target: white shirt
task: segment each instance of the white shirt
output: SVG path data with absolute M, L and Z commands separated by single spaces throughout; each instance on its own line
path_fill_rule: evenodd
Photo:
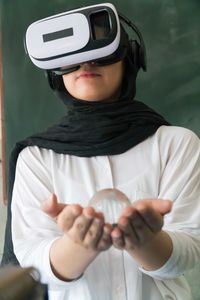
M 14 249 L 21 266 L 34 266 L 40 271 L 43 282 L 48 283 L 50 300 L 157 300 L 165 299 L 188 300 L 192 299 L 191 293 L 183 274 L 187 270 L 193 268 L 200 258 L 200 141 L 194 133 L 184 128 L 168 126 L 161 126 L 153 136 L 124 153 L 119 155 L 84 158 L 62 154 L 57 154 L 53 151 L 36 147 L 27 147 L 20 153 L 17 164 L 12 203 L 12 226 Z M 167 262 L 160 269 L 150 272 L 143 270 L 125 251 L 121 251 L 112 247 L 107 251 L 102 252 L 90 265 L 80 279 L 72 282 L 64 282 L 55 277 L 51 269 L 49 261 L 49 252 L 52 242 L 62 235 L 55 222 L 40 209 L 41 203 L 55 193 L 61 203 L 79 203 L 83 206 L 87 206 L 90 199 L 95 192 L 105 188 L 116 188 L 125 193 L 132 203 L 138 199 L 151 198 L 169 199 L 173 201 L 173 210 L 165 217 L 163 229 L 169 233 L 173 243 L 173 253 Z M 137 287 L 137 299 L 135 292 L 134 287 Z

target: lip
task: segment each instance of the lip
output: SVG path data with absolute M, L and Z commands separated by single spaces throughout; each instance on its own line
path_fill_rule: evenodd
M 92 78 L 100 76 L 98 73 L 90 72 L 82 72 L 76 77 L 79 78 Z

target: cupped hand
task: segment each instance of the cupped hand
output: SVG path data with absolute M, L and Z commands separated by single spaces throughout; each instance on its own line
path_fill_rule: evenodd
M 172 207 L 172 202 L 168 200 L 154 199 L 144 199 L 146 200 L 141 200 L 125 208 L 122 213 L 119 219 L 117 227 L 113 229 L 112 233 L 111 233 L 113 245 L 119 249 L 132 250 L 137 249 L 143 247 L 156 237 L 156 235 L 162 230 L 163 224 L 163 218 L 165 214 L 169 213 Z
M 112 226 L 109 224 L 105 224 L 104 218 L 103 214 L 95 211 L 94 208 L 90 207 L 83 208 L 78 204 L 71 204 L 69 205 L 58 203 L 56 195 L 53 194 L 50 199 L 44 202 L 41 209 L 51 217 L 55 219 L 60 230 L 66 235 L 74 242 L 82 246 L 86 249 L 90 249 L 96 251 L 102 251 L 106 250 L 110 247 L 112 242 L 111 237 Z

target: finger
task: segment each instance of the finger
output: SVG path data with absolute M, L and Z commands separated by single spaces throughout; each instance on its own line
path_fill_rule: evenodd
M 104 215 L 102 212 L 96 212 L 96 217 L 103 220 L 104 221 L 105 220 Z
M 163 225 L 163 216 L 154 209 L 153 208 L 149 206 L 145 206 L 141 204 L 141 205 L 137 207 L 137 210 L 138 212 L 141 216 L 144 221 L 148 226 L 152 232 L 156 232 L 160 231 Z
M 84 245 L 86 248 L 90 248 L 94 250 L 97 250 L 97 245 L 103 233 L 103 220 L 98 218 L 94 218 L 87 231 L 84 238 Z
M 65 233 L 69 231 L 73 225 L 76 219 L 81 215 L 83 210 L 81 206 L 79 205 L 67 205 L 60 213 L 57 218 L 57 223 L 59 228 Z
M 103 228 L 103 233 L 98 243 L 97 248 L 98 251 L 104 251 L 108 249 L 111 245 L 112 243 L 111 234 L 112 230 L 112 226 L 109 224 L 105 224 Z
M 138 207 L 146 206 L 151 208 L 162 215 L 164 215 L 170 212 L 172 208 L 173 203 L 169 200 L 157 199 L 142 199 L 144 200 L 139 200 L 135 202 L 131 205 L 127 206 L 123 211 L 122 215 L 127 216 L 131 215 L 132 211 L 133 208 L 138 209 Z
M 66 204 L 58 203 L 57 198 L 55 194 L 52 194 L 50 198 L 42 203 L 41 208 L 43 211 L 51 217 L 53 218 L 57 217 L 62 210 L 67 206 Z
M 81 215 L 76 218 L 72 227 L 68 233 L 69 235 L 74 241 L 79 243 L 83 241 L 88 230 L 95 216 L 95 213 L 93 208 L 84 208 Z
M 126 250 L 127 249 L 131 249 L 138 245 L 139 243 L 139 237 L 135 229 L 132 225 L 131 219 L 126 217 L 120 217 L 119 222 L 118 220 L 118 225 L 121 230 L 123 233 L 124 241 Z
M 139 214 L 136 209 L 132 214 L 130 218 L 131 227 L 133 228 L 138 240 L 138 245 L 142 245 L 150 239 L 151 239 L 154 233 L 151 231 L 149 227 L 144 220 L 140 214 Z
M 124 238 L 122 232 L 119 227 L 115 227 L 111 233 L 112 242 L 114 247 L 118 249 L 123 249 L 125 245 Z
M 162 215 L 164 215 L 170 212 L 172 208 L 173 203 L 171 203 L 173 202 L 169 200 L 157 199 L 153 199 L 151 200 L 152 208 L 154 209 Z

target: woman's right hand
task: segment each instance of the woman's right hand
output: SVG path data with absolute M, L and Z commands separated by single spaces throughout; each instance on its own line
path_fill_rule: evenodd
M 111 237 L 112 225 L 104 223 L 104 217 L 102 213 L 97 212 L 91 207 L 82 208 L 80 205 L 76 204 L 66 205 L 67 204 L 58 203 L 57 198 L 55 194 L 53 194 L 50 199 L 44 202 L 42 206 L 42 210 L 50 216 L 55 219 L 59 227 L 63 233 L 76 243 L 82 246 L 87 249 L 91 249 L 95 251 L 103 251 L 108 249 L 111 245 Z
M 55 219 L 59 228 L 63 233 L 62 237 L 54 242 L 51 248 L 50 254 L 50 258 L 52 266 L 52 269 L 59 278 L 66 280 L 71 280 L 80 276 L 91 262 L 95 259 L 99 252 L 106 250 L 110 247 L 112 242 L 111 237 L 112 226 L 109 224 L 105 224 L 103 214 L 97 212 L 91 207 L 84 208 L 77 204 L 67 205 L 58 203 L 56 195 L 52 195 L 51 199 L 44 202 L 41 209 L 50 216 Z

